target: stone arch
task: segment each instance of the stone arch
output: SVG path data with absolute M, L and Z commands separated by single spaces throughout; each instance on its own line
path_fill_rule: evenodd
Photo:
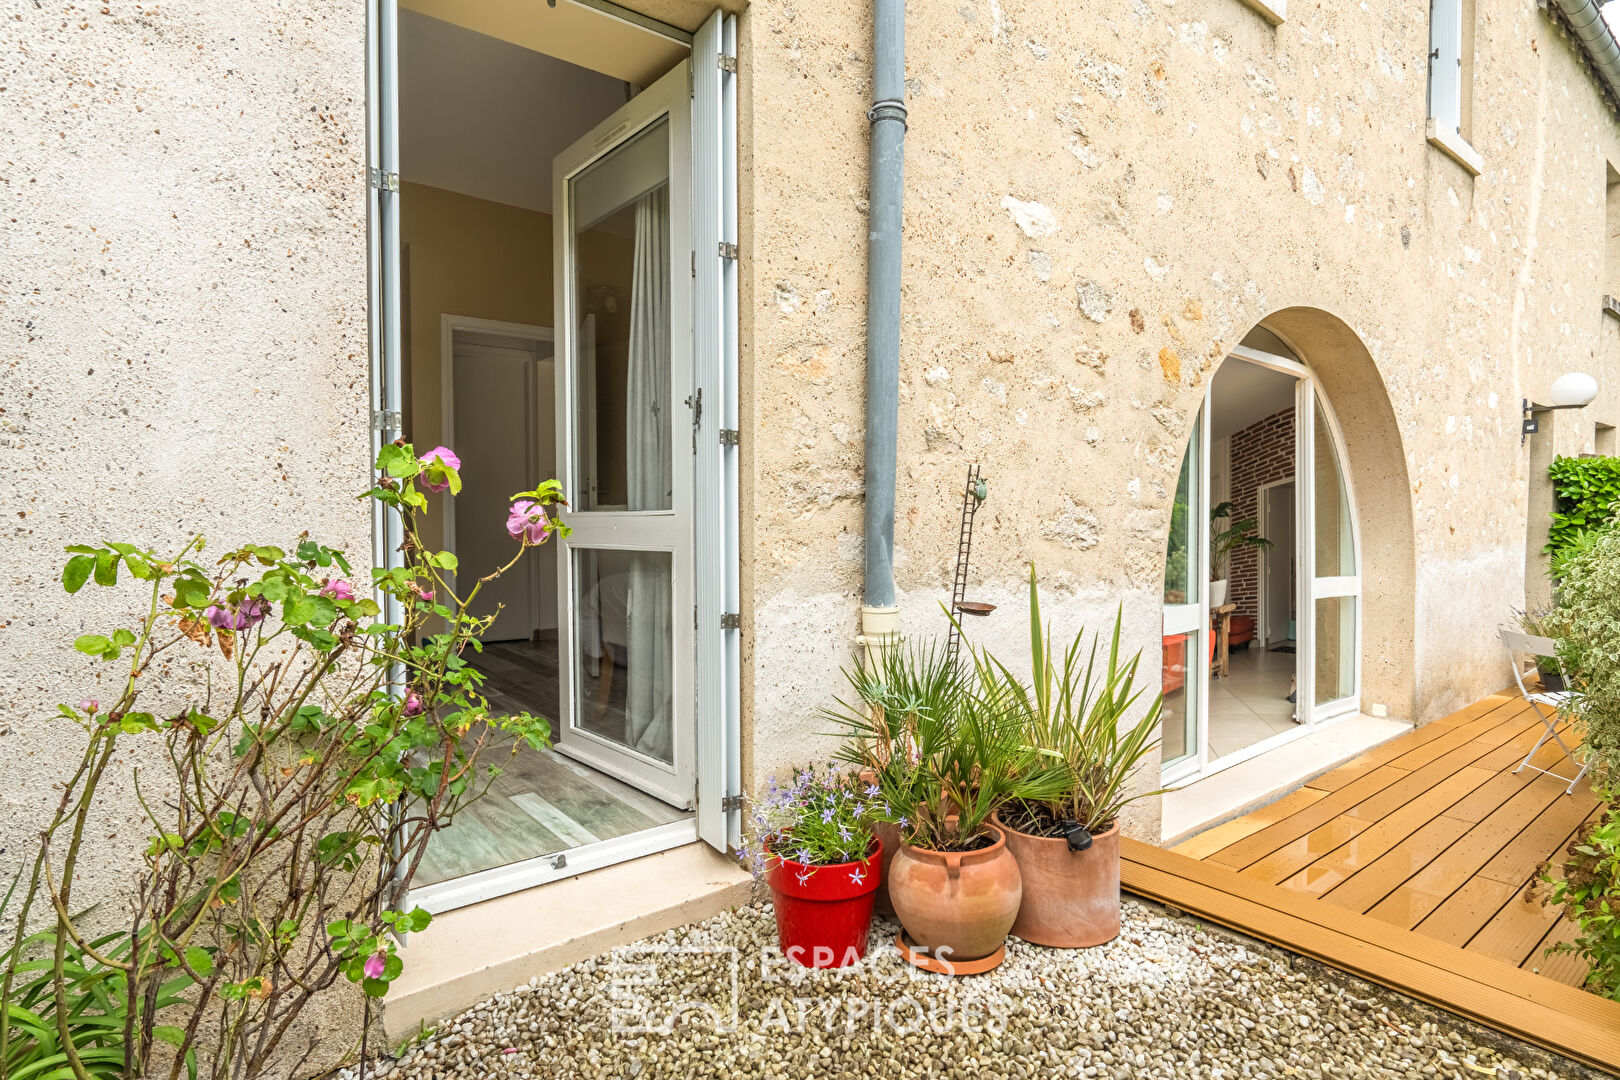
M 1392 717 L 1417 720 L 1416 627 L 1416 558 L 1411 491 L 1401 433 L 1389 395 L 1371 353 L 1356 332 L 1340 318 L 1322 309 L 1301 306 L 1281 309 L 1266 316 L 1257 324 L 1279 338 L 1313 371 L 1340 427 L 1359 522 L 1362 605 L 1361 678 L 1363 709 L 1374 703 L 1384 705 Z

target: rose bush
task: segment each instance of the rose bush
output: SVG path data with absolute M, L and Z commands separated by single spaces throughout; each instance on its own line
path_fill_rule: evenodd
M 83 734 L 83 750 L 25 872 L 0 899 L 12 933 L 0 982 L 0 1072 L 37 1078 L 256 1076 L 275 1060 L 297 1067 L 318 1049 L 296 1022 L 311 999 L 345 979 L 371 998 L 383 996 L 404 967 L 396 939 L 429 924 L 427 912 L 399 910 L 429 841 L 494 779 L 485 754 L 548 746 L 550 725 L 541 716 L 493 714 L 467 657 L 495 617 L 468 614 L 483 585 L 513 567 L 531 547 L 568 530 L 552 513 L 563 501 L 555 480 L 513 496 L 524 518 L 511 561 L 480 576 L 461 574 L 454 553 L 424 548 L 417 526 L 430 491 L 459 492 L 459 458 L 441 446 L 420 457 L 402 441 L 382 447 L 370 497 L 400 517 L 404 565 L 371 569 L 373 590 L 362 596 L 346 555 L 302 533 L 286 546 L 244 543 L 208 561 L 201 535 L 164 554 L 126 542 L 73 545 L 61 576 L 67 593 L 133 582 L 143 599 L 128 623 L 78 637 L 75 648 L 99 664 L 118 665 L 117 690 L 58 708 Z M 138 759 L 164 761 L 166 775 L 135 774 L 134 789 L 150 828 L 138 880 L 112 934 L 90 935 L 74 892 L 78 868 L 99 842 L 86 829 L 110 795 L 105 782 L 131 741 L 157 744 Z

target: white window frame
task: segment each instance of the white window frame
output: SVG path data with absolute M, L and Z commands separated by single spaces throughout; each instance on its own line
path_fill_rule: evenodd
M 1293 359 L 1238 344 L 1227 355 L 1295 377 L 1295 401 L 1295 542 L 1299 557 L 1300 597 L 1298 603 L 1296 683 L 1298 705 L 1308 710 L 1306 722 L 1215 760 L 1208 757 L 1210 680 L 1207 645 L 1200 639 L 1198 662 L 1189 664 L 1189 679 L 1195 670 L 1201 680 L 1195 700 L 1197 745 L 1195 752 L 1162 766 L 1161 781 L 1167 785 L 1179 785 L 1204 778 L 1318 732 L 1326 726 L 1360 713 L 1362 620 L 1361 575 L 1318 578 L 1314 577 L 1314 466 L 1315 402 L 1320 399 L 1350 509 L 1353 547 L 1358 571 L 1363 557 L 1358 512 L 1342 436 L 1328 400 L 1311 368 Z M 1317 599 L 1354 595 L 1356 602 L 1351 696 L 1315 706 L 1315 613 Z M 1206 387 L 1200 410 L 1201 461 L 1197 481 L 1203 505 L 1202 516 L 1208 518 L 1212 377 Z M 1199 603 L 1165 607 L 1165 633 L 1182 632 L 1182 612 L 1197 609 L 1201 634 L 1209 634 L 1208 583 L 1200 581 Z M 1207 577 L 1208 522 L 1201 523 L 1197 573 Z
M 703 370 L 694 375 L 714 406 L 702 426 L 718 440 L 738 430 L 737 115 L 737 19 L 716 10 L 694 36 L 636 15 L 631 21 L 694 48 L 692 186 L 717 197 L 694 207 L 693 288 L 700 298 L 719 297 L 693 312 L 693 348 L 705 350 Z M 712 727 L 700 737 L 696 767 L 699 798 L 695 817 L 607 841 L 412 890 L 409 901 L 438 912 L 702 839 L 721 850 L 739 843 L 740 825 L 740 621 L 716 617 L 699 625 L 697 687 Z M 367 210 L 370 427 L 372 457 L 402 433 L 404 374 L 400 258 L 398 0 L 367 0 Z M 701 609 L 706 598 L 717 598 L 717 614 L 740 613 L 739 446 L 732 437 L 719 444 L 718 463 L 701 460 L 696 513 L 719 524 L 704 534 L 715 541 L 697 555 L 696 589 Z M 375 567 L 401 563 L 399 518 L 375 502 L 372 507 L 372 556 Z M 398 621 L 398 606 L 384 597 L 388 619 Z M 591 4 L 624 19 L 630 14 L 609 5 Z M 369 460 L 364 481 L 372 480 Z
M 1430 0 L 1430 37 L 1427 88 L 1428 114 L 1426 133 L 1428 142 L 1455 160 L 1473 175 L 1479 175 L 1483 168 L 1482 157 L 1466 140 L 1461 130 L 1463 94 L 1469 89 L 1464 86 L 1462 57 L 1464 0 Z

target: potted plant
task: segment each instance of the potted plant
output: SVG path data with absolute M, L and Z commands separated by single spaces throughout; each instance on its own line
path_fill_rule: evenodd
M 781 948 L 790 959 L 809 968 L 844 967 L 865 956 L 875 892 L 881 879 L 882 847 L 868 823 L 874 786 L 863 792 L 853 772 L 830 770 L 821 774 L 811 767 L 797 772 L 792 783 L 784 786 L 772 777 L 764 796 L 752 803 L 747 841 L 738 854 L 759 877 L 763 876 L 771 889 Z
M 1272 542 L 1257 535 L 1257 522 L 1252 517 L 1231 521 L 1234 508 L 1232 501 L 1223 501 L 1211 510 L 1210 566 L 1213 577 L 1210 586 L 1210 604 L 1213 609 L 1226 604 L 1228 589 L 1227 566 L 1230 554 L 1235 550 L 1247 549 L 1256 551 L 1273 548 Z M 1228 521 L 1226 528 L 1219 528 L 1219 522 Z
M 896 941 L 907 961 L 929 970 L 960 975 L 992 970 L 1005 958 L 1005 938 L 1018 914 L 1023 889 L 1018 868 L 1008 849 L 1004 831 L 992 819 L 996 808 L 1010 797 L 1051 798 L 1061 789 L 1059 771 L 1039 768 L 1036 751 L 1023 740 L 1017 697 L 999 686 L 969 686 L 939 646 L 894 647 L 879 661 L 878 678 L 893 677 L 876 696 L 879 706 L 834 714 L 847 736 L 841 754 L 869 774 L 883 804 L 876 812 L 897 827 L 900 842 L 889 868 L 889 896 L 903 930 Z
M 1021 697 L 1029 742 L 1040 750 L 1041 787 L 1051 788 L 1044 776 L 1053 761 L 1061 763 L 1062 781 L 1056 793 L 1042 797 L 1016 796 L 999 809 L 996 820 L 1006 831 L 1008 848 L 1018 864 L 1025 889 L 1012 934 L 1036 944 L 1069 948 L 1099 945 L 1116 937 L 1120 928 L 1120 813 L 1127 804 L 1160 791 L 1129 792 L 1129 782 L 1139 764 L 1157 747 L 1162 697 L 1157 695 L 1135 720 L 1127 718 L 1144 693 L 1134 685 L 1141 653 L 1123 661 L 1120 654 L 1121 612 L 1117 613 L 1104 667 L 1099 665 L 1100 635 L 1093 635 L 1088 651 L 1083 628 L 1059 657 L 1049 627 L 1042 627 L 1034 567 L 1030 568 L 1031 676 L 1027 686 L 1003 664 L 987 654 L 975 654 L 981 680 Z

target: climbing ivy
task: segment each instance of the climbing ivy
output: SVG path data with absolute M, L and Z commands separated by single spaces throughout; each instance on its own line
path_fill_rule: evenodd
M 1554 485 L 1555 503 L 1546 551 L 1557 561 L 1576 547 L 1583 535 L 1606 527 L 1616 519 L 1620 493 L 1620 457 L 1556 457 L 1549 469 L 1549 475 Z

